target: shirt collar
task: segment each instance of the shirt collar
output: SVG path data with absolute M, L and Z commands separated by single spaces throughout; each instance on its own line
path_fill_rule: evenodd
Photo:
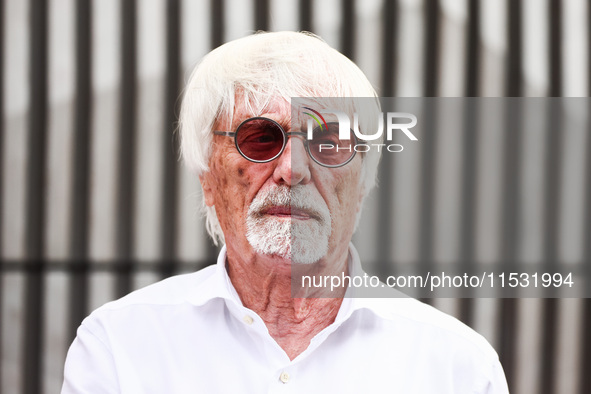
M 335 322 L 344 321 L 354 314 L 356 311 L 367 310 L 371 312 L 377 317 L 385 319 L 393 319 L 392 299 L 397 298 L 407 298 L 401 297 L 402 293 L 395 292 L 393 289 L 380 287 L 376 289 L 348 287 L 340 310 Z M 354 277 L 358 276 L 363 277 L 369 275 L 363 270 L 358 252 L 351 242 L 349 245 L 349 259 L 348 268 L 349 276 Z
M 226 270 L 226 246 L 224 245 L 221 249 L 217 259 L 216 265 L 208 267 L 204 270 L 209 270 L 209 274 L 205 280 L 201 283 L 196 285 L 196 289 L 190 296 L 188 301 L 197 306 L 201 306 L 216 298 L 228 300 L 241 304 L 240 298 L 239 297 L 231 282 Z

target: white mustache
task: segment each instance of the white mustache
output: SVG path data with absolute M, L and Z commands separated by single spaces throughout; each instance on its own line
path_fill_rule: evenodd
M 314 218 L 318 220 L 323 224 L 330 221 L 330 212 L 325 202 L 320 198 L 304 186 L 289 187 L 284 185 L 280 185 L 259 192 L 249 207 L 249 215 L 255 217 L 259 217 L 263 216 L 264 211 L 274 206 L 283 207 L 287 207 L 304 211 Z

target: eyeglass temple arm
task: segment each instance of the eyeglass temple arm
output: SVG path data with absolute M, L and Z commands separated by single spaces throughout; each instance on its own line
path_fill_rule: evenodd
M 285 133 L 289 136 L 295 135 L 296 136 L 305 136 L 303 137 L 307 136 L 307 133 L 303 132 L 287 132 Z
M 235 136 L 236 133 L 235 132 L 223 131 L 214 131 L 212 132 L 216 135 L 228 136 L 232 137 Z M 287 132 L 286 134 L 289 136 L 293 135 L 300 136 L 307 136 L 307 133 L 303 132 Z

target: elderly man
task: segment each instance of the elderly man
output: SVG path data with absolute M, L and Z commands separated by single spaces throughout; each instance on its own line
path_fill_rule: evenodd
M 83 322 L 68 354 L 63 393 L 262 393 L 266 392 L 325 393 L 395 392 L 400 393 L 507 393 L 507 386 L 496 353 L 484 339 L 453 318 L 410 298 L 361 299 L 342 297 L 345 287 L 334 297 L 292 297 L 292 278 L 295 272 L 331 274 L 360 272 L 359 257 L 350 243 L 362 202 L 374 183 L 378 159 L 370 154 L 355 154 L 354 149 L 322 150 L 316 142 L 306 139 L 305 120 L 293 119 L 291 97 L 372 97 L 376 94 L 364 74 L 348 59 L 311 34 L 286 32 L 257 34 L 225 44 L 207 55 L 191 76 L 184 96 L 180 126 L 183 158 L 201 182 L 208 231 L 216 241 L 224 243 L 216 265 L 188 275 L 170 278 L 97 309 Z M 328 122 L 324 124 L 323 141 L 336 135 Z

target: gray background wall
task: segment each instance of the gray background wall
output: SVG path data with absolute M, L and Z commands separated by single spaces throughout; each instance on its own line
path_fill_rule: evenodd
M 7 393 L 48 393 L 60 391 L 65 353 L 82 318 L 95 308 L 130 291 L 173 274 L 192 271 L 213 262 L 217 251 L 205 235 L 197 207 L 198 181 L 178 164 L 173 131 L 179 93 L 194 64 L 213 47 L 256 30 L 312 30 L 358 63 L 383 96 L 589 96 L 591 81 L 589 77 L 590 7 L 586 0 L 147 0 L 0 0 L 0 109 L 2 117 L 0 144 L 0 284 L 0 391 Z M 390 245 L 384 254 L 395 264 L 463 259 L 480 262 L 517 261 L 541 264 L 550 260 L 588 264 L 591 257 L 591 168 L 589 132 L 566 136 L 557 133 L 520 135 L 518 145 L 501 132 L 479 132 L 476 139 L 466 134 L 462 144 L 445 145 L 450 139 L 435 138 L 425 141 L 416 162 L 421 177 L 404 177 L 391 159 L 382 161 L 381 180 L 355 242 L 362 248 L 371 242 Z M 488 338 L 498 350 L 514 393 L 589 393 L 591 305 L 588 299 L 438 299 L 429 302 L 465 321 Z M 549 161 L 549 152 L 558 148 L 558 162 Z

